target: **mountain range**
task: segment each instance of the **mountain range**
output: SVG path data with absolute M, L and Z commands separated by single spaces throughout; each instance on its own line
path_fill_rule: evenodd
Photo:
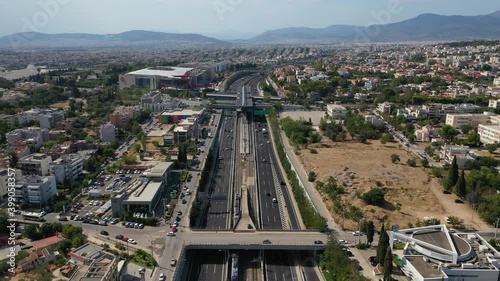
M 500 39 L 500 10 L 491 14 L 474 16 L 446 16 L 434 14 L 422 14 L 414 18 L 395 23 L 366 26 L 342 25 L 333 25 L 323 28 L 294 27 L 267 31 L 249 39 L 243 40 L 225 41 L 198 34 L 171 33 L 137 30 L 114 34 L 103 35 L 78 33 L 48 34 L 32 32 L 20 33 L 0 37 L 0 48 L 24 49 L 37 48 L 61 48 L 138 47 L 176 48 L 191 47 L 228 46 L 232 43 L 245 44 L 288 44 L 358 42 L 391 42 L 414 41 L 451 41 L 481 39 Z

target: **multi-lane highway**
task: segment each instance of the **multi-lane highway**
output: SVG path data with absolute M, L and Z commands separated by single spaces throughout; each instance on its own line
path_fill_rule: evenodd
M 294 270 L 292 256 L 289 252 L 281 251 L 266 251 L 265 254 L 265 274 L 268 281 L 298 281 L 297 272 Z
M 214 155 L 216 158 L 216 169 L 212 181 L 211 189 L 209 190 L 210 196 L 209 206 L 206 211 L 205 223 L 202 226 L 202 228 L 211 229 L 230 229 L 231 209 L 230 205 L 232 192 L 231 169 L 234 169 L 234 136 L 235 132 L 234 124 L 235 120 L 234 113 L 224 112 L 223 111 L 220 131 L 218 136 L 220 140 L 219 142 L 218 151 L 214 151 Z
M 256 153 L 257 157 L 258 185 L 261 209 L 262 225 L 262 229 L 275 229 L 282 228 L 281 217 L 278 204 L 285 204 L 282 207 L 283 212 L 286 212 L 290 222 L 289 229 L 299 229 L 299 224 L 295 214 L 287 186 L 282 184 L 285 182 L 279 167 L 279 163 L 276 158 L 269 134 L 269 129 L 265 117 L 256 117 L 254 119 L 254 128 Z M 283 202 L 280 200 L 277 188 L 281 189 Z M 267 130 L 264 133 L 263 129 Z
M 220 280 L 222 281 L 227 280 L 227 273 L 225 269 L 226 259 L 225 251 L 216 251 L 218 250 L 205 251 L 199 250 L 201 251 L 189 251 L 188 256 L 190 260 L 189 264 L 190 266 L 188 270 L 188 276 L 185 280 L 194 281 L 203 281 Z

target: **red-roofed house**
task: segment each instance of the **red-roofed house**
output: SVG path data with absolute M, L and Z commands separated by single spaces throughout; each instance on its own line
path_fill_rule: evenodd
M 36 250 L 29 255 L 29 256 L 24 259 L 20 261 L 19 268 L 19 269 L 23 271 L 27 271 L 35 268 L 41 265 L 53 263 L 57 258 L 59 255 L 58 251 L 53 253 L 48 250 L 44 248 L 45 249 L 40 249 Z
M 60 235 L 56 235 L 47 238 L 35 241 L 32 241 L 33 249 L 38 250 L 48 248 L 54 245 L 60 241 L 64 239 L 64 237 Z

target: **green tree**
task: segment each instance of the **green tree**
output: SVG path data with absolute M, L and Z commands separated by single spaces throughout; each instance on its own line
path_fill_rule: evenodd
M 416 167 L 416 162 L 415 160 L 410 158 L 411 159 L 408 159 L 406 164 L 411 167 Z
M 377 247 L 377 259 L 382 266 L 384 265 L 384 260 L 387 250 L 389 246 L 389 237 L 385 230 L 385 225 L 383 224 L 381 228 L 379 239 Z
M 455 216 L 450 216 L 449 218 L 448 216 L 449 224 L 454 228 L 462 228 L 464 221 L 464 220 Z
M 395 154 L 393 154 L 392 153 L 391 158 L 392 163 L 396 163 L 400 161 L 400 159 L 399 155 Z
M 43 237 L 38 228 L 38 225 L 32 224 L 29 225 L 25 227 L 24 235 L 28 238 L 32 240 L 39 240 L 43 238 Z
M 466 183 L 465 176 L 464 170 L 460 171 L 460 175 L 458 180 L 454 187 L 454 191 L 456 195 L 462 198 L 465 198 L 467 192 L 466 187 Z
M 387 248 L 383 261 L 384 259 L 383 266 L 383 270 L 384 280 L 392 280 L 391 274 L 393 270 L 393 258 L 392 251 L 390 247 Z
M 449 191 L 454 187 L 458 180 L 459 175 L 458 171 L 458 167 L 456 157 L 455 155 L 450 166 L 449 167 L 448 171 L 448 175 L 444 183 L 444 188 Z
M 485 147 L 490 154 L 494 154 L 494 153 L 496 150 L 498 145 L 496 144 L 487 144 Z
M 369 191 L 363 194 L 361 197 L 365 203 L 372 205 L 378 206 L 382 206 L 385 200 L 384 199 L 385 194 L 383 190 L 380 188 L 374 188 Z
M 366 231 L 367 243 L 371 245 L 373 241 L 375 230 L 374 224 L 373 221 L 369 221 L 366 227 Z
M 474 146 L 475 147 L 480 145 L 480 137 L 477 131 L 478 130 L 471 130 L 468 134 L 465 143 L 470 146 Z
M 429 162 L 426 158 L 422 158 L 424 159 L 421 159 L 420 164 L 421 162 L 422 167 L 427 168 L 429 167 Z
M 461 130 L 463 134 L 467 134 L 473 130 L 475 128 L 471 127 L 473 126 L 469 124 L 465 124 L 460 126 L 460 130 Z
M 450 125 L 445 125 L 440 129 L 438 130 L 438 134 L 448 142 L 453 142 L 454 139 L 459 133 L 460 132 Z
M 73 244 L 71 240 L 67 239 L 63 239 L 56 244 L 55 249 L 64 254 L 65 256 L 71 249 Z

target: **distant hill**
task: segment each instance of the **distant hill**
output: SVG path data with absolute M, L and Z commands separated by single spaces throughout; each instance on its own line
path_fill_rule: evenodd
M 173 48 L 205 45 L 225 45 L 229 43 L 223 41 L 197 34 L 185 34 L 157 32 L 137 30 L 114 34 L 101 35 L 91 34 L 74 33 L 56 34 L 48 34 L 31 32 L 27 33 L 18 33 L 0 37 L 0 48 L 20 49 L 39 48 L 60 48 L 77 47 L 81 48 L 96 47 L 156 47 Z
M 414 18 L 400 22 L 382 25 L 374 25 L 367 28 L 361 26 L 341 25 L 334 25 L 323 28 L 309 28 L 301 27 L 289 28 L 267 31 L 249 40 L 248 43 L 289 43 L 334 42 L 387 42 L 410 41 L 439 41 L 460 40 L 483 39 L 496 39 L 500 38 L 500 11 L 486 15 L 472 16 L 446 16 L 434 14 L 422 14 Z M 373 31 L 377 31 L 375 35 L 369 36 Z

